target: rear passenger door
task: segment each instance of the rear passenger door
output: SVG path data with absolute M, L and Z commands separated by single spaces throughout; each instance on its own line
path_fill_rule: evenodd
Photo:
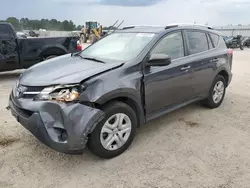
M 193 92 L 193 97 L 203 97 L 206 95 L 210 88 L 214 73 L 214 66 L 218 59 L 214 53 L 213 54 L 214 45 L 208 32 L 200 30 L 186 30 L 185 32 L 187 48 L 188 48 L 188 53 L 189 61 L 191 62 L 191 66 L 190 71 L 191 71 L 193 75 L 192 86 L 191 85 Z

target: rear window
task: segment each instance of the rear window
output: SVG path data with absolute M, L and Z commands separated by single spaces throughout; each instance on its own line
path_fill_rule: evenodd
M 4 24 L 0 24 L 0 37 L 12 37 L 12 33 L 9 28 L 9 26 Z
M 214 45 L 214 47 L 218 46 L 219 40 L 219 35 L 211 33 L 210 34 L 211 38 Z
M 205 51 L 207 51 L 209 49 L 208 46 L 207 38 L 205 33 L 197 31 L 188 31 L 186 32 L 187 36 L 187 42 L 190 54 L 194 54 L 199 53 Z

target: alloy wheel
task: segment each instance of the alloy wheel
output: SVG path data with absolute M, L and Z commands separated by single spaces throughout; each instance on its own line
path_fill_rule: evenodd
M 213 91 L 213 100 L 215 104 L 216 102 L 216 104 L 220 102 L 222 100 L 224 93 L 225 87 L 223 82 L 222 81 L 218 81 L 215 85 Z

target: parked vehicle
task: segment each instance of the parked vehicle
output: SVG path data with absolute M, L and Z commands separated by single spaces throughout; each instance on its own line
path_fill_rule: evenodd
M 25 33 L 21 32 L 16 32 L 17 38 L 27 38 L 27 35 Z
M 242 36 L 240 35 L 236 35 L 238 36 L 232 37 L 224 38 L 224 40 L 226 44 L 227 48 L 231 48 L 232 49 L 237 48 L 241 48 L 239 49 L 244 50 L 244 46 L 242 42 Z
M 222 37 L 217 31 L 205 26 L 180 24 L 178 25 L 169 25 L 165 27 L 145 27 L 141 26 L 124 28 L 105 37 L 78 53 L 66 55 L 42 62 L 26 70 L 20 77 L 10 94 L 9 107 L 14 117 L 43 143 L 60 152 L 69 153 L 81 153 L 87 144 L 92 152 L 103 158 L 112 158 L 124 152 L 131 144 L 135 136 L 137 128 L 149 121 L 165 114 L 194 102 L 198 101 L 210 108 L 218 108 L 224 99 L 227 86 L 230 84 L 232 76 L 232 50 L 228 50 Z
M 223 36 L 223 38 L 226 44 L 228 44 L 226 43 L 234 38 L 235 37 L 231 36 Z
M 250 48 L 250 37 L 244 37 L 242 40 L 242 44 L 245 48 L 246 47 Z
M 77 52 L 77 43 L 78 37 L 68 37 L 34 38 L 23 38 L 17 37 L 16 33 L 11 25 L 7 23 L 0 23 L 0 71 L 8 71 L 18 69 L 28 68 L 33 65 L 46 59 L 50 59 L 50 58 L 62 55 L 69 53 Z
M 39 33 L 35 33 L 37 32 L 31 30 L 30 32 L 29 30 L 29 36 L 34 37 L 39 37 Z

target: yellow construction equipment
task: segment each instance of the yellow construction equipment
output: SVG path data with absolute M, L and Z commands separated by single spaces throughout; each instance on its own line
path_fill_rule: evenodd
M 117 20 L 113 25 L 109 27 L 109 28 L 105 33 L 103 30 L 102 25 L 101 25 L 97 22 L 90 21 L 85 23 L 85 27 L 82 28 L 80 36 L 80 41 L 81 43 L 85 43 L 89 41 L 91 43 L 93 43 L 100 39 L 102 36 L 107 35 L 113 30 L 114 31 L 120 27 L 124 21 L 124 19 L 116 28 L 115 26 L 118 22 L 120 20 Z M 114 29 L 115 27 L 116 29 Z
M 102 25 L 99 24 L 99 23 L 91 21 L 85 23 L 85 27 L 83 29 L 82 27 L 81 34 L 81 41 L 82 43 L 86 43 L 88 40 L 92 43 L 96 42 L 97 40 L 101 38 L 102 34 Z

